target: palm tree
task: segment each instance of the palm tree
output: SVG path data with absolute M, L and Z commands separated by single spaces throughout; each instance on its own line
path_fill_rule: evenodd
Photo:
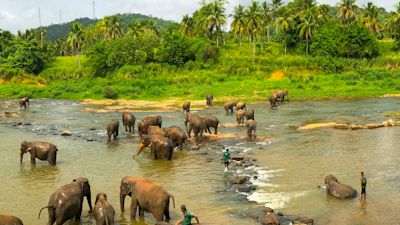
M 273 18 L 273 10 L 271 6 L 266 2 L 263 2 L 261 5 L 261 10 L 263 18 L 262 21 L 262 27 L 266 30 L 267 34 L 267 40 L 269 43 L 270 39 L 270 26 L 272 22 Z
M 74 52 L 77 56 L 77 60 L 78 68 L 80 68 L 80 53 L 81 47 L 83 40 L 84 32 L 84 28 L 82 24 L 78 22 L 76 22 L 72 24 L 72 26 L 71 31 L 68 33 L 67 40 L 68 45 L 72 48 Z
M 128 34 L 134 37 L 136 37 L 140 36 L 140 35 L 143 31 L 143 29 L 141 25 L 138 21 L 134 20 L 132 20 L 132 21 L 128 28 Z
M 393 35 L 397 42 L 398 41 L 400 40 L 400 2 L 396 5 L 396 9 L 398 9 L 394 12 L 391 12 L 390 16 L 386 19 L 385 24 L 385 29 L 392 35 Z
M 218 48 L 219 44 L 219 36 L 223 26 L 225 26 L 227 22 L 227 19 L 225 13 L 225 6 L 224 8 L 225 1 L 219 0 L 214 0 L 214 1 L 205 6 L 205 16 L 203 25 L 206 31 L 212 35 L 214 34 L 216 36 L 217 46 Z
M 239 4 L 240 5 L 235 6 L 234 10 L 233 19 L 231 26 L 232 31 L 238 35 L 239 43 L 240 47 L 242 44 L 242 36 L 245 31 L 246 26 L 245 17 L 245 11 L 243 6 Z
M 250 36 L 250 40 L 253 45 L 253 55 L 255 58 L 256 46 L 256 40 L 255 40 L 257 32 L 258 32 L 261 26 L 261 22 L 262 18 L 260 8 L 258 1 L 253 0 L 252 4 L 247 8 L 245 12 L 246 20 L 246 26 L 249 32 Z
M 362 18 L 362 23 L 374 34 L 378 37 L 381 37 L 381 30 L 383 29 L 383 25 L 380 23 L 379 18 L 379 12 L 378 7 L 373 4 L 372 2 L 368 2 L 368 3 L 364 10 L 364 14 Z
M 299 33 L 299 37 L 306 40 L 306 53 L 308 56 L 309 50 L 309 44 L 310 38 L 311 40 L 314 35 L 317 27 L 317 24 L 315 20 L 312 16 L 304 16 L 300 18 L 300 24 L 298 24 Z
M 355 5 L 356 0 L 343 0 L 336 6 L 338 7 L 337 16 L 342 23 L 346 25 L 348 25 L 352 23 L 356 20 L 358 8 L 356 4 Z
M 273 12 L 277 12 L 282 5 L 283 5 L 282 0 L 272 0 L 272 8 Z
M 185 36 L 192 37 L 194 34 L 194 19 L 188 15 L 184 15 L 184 16 L 180 24 L 180 28 L 181 34 L 182 32 Z
M 290 29 L 292 25 L 293 21 L 293 19 L 291 15 L 285 10 L 280 17 L 278 17 L 276 21 L 277 29 L 278 30 L 283 33 L 285 38 L 284 43 L 284 49 L 285 55 L 287 52 L 287 43 L 286 39 L 287 37 L 287 33 Z
M 121 18 L 118 16 L 109 16 L 111 17 L 106 17 L 104 18 L 105 26 L 105 35 L 104 35 L 106 40 L 113 40 L 122 36 L 122 27 Z
M 317 15 L 318 21 L 322 22 L 326 22 L 331 20 L 332 19 L 332 15 L 330 10 L 330 6 L 325 4 L 323 4 L 318 7 L 318 17 Z
M 159 30 L 155 21 L 153 20 L 144 20 L 140 22 L 140 26 L 141 26 L 143 30 L 147 30 L 153 32 L 153 33 L 158 35 L 159 34 Z

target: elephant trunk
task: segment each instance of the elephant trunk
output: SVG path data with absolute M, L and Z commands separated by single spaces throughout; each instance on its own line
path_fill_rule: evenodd
M 20 153 L 20 163 L 22 164 L 24 152 L 22 150 Z
M 87 195 L 88 196 L 86 196 L 88 204 L 90 211 L 91 212 L 92 212 L 92 208 L 91 197 L 91 193 L 90 188 Z
M 125 199 L 126 195 L 121 192 L 120 195 L 120 208 L 122 213 L 124 213 L 125 209 L 124 210 L 125 203 Z

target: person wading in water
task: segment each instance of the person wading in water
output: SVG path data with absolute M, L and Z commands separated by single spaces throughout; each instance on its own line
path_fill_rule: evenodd
M 361 200 L 366 199 L 366 191 L 367 179 L 363 172 L 361 172 Z
M 198 217 L 195 217 L 197 216 L 191 214 L 187 209 L 185 205 L 182 205 L 181 208 L 181 210 L 183 214 L 184 218 L 177 222 L 175 225 L 200 225 L 200 223 Z M 191 222 L 192 218 L 195 218 L 197 222 L 196 224 L 192 224 Z
M 227 150 L 223 153 L 223 158 L 225 166 L 224 172 L 227 172 L 228 171 L 230 156 L 229 149 L 225 149 Z

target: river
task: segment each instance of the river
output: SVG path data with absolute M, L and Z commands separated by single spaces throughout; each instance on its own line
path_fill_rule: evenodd
M 388 127 L 371 130 L 337 130 L 328 128 L 302 131 L 296 129 L 303 124 L 314 122 L 332 122 L 364 124 L 381 122 L 388 119 L 383 113 L 390 111 L 399 111 L 399 99 L 382 98 L 376 99 L 293 102 L 283 104 L 276 110 L 270 110 L 266 104 L 251 105 L 255 110 L 255 116 L 258 123 L 257 135 L 264 141 L 247 141 L 245 128 L 230 127 L 219 129 L 224 133 L 238 133 L 238 138 L 207 142 L 201 148 L 213 152 L 205 156 L 195 151 L 175 151 L 173 161 L 152 161 L 143 153 L 136 162 L 132 157 L 137 148 L 138 136 L 127 134 L 120 129 L 120 139 L 115 143 L 106 143 L 105 126 L 109 120 L 122 118 L 120 113 L 98 113 L 82 112 L 84 106 L 72 101 L 37 99 L 31 100 L 31 108 L 25 111 L 18 109 L 15 101 L 0 100 L 0 116 L 7 111 L 15 112 L 16 117 L 0 117 L 0 176 L 3 183 L 0 187 L 0 213 L 17 215 L 28 225 L 47 224 L 47 211 L 38 221 L 38 210 L 47 204 L 49 197 L 56 189 L 78 177 L 87 177 L 92 185 L 92 200 L 98 192 L 106 192 L 116 211 L 117 224 L 155 224 L 155 219 L 147 213 L 144 221 L 130 221 L 127 215 L 121 215 L 119 208 L 119 185 L 122 177 L 127 176 L 148 178 L 159 183 L 175 196 L 177 208 L 171 208 L 172 222 L 177 221 L 181 217 L 179 205 L 186 204 L 191 212 L 197 215 L 203 224 L 259 224 L 253 219 L 260 208 L 265 205 L 291 215 L 306 215 L 314 218 L 318 224 L 400 224 L 400 214 L 400 150 L 400 127 Z M 257 159 L 259 178 L 253 182 L 259 187 L 248 196 L 230 189 L 220 161 L 216 153 L 216 145 L 244 150 L 248 156 Z M 361 203 L 358 197 L 352 200 L 337 200 L 326 195 L 325 191 L 316 187 L 322 186 L 326 175 L 332 173 L 342 182 L 359 189 L 360 160 L 368 179 L 368 194 L 366 203 Z M 52 142 L 59 148 L 57 167 L 49 167 L 46 162 L 39 162 L 34 168 L 29 161 L 29 154 L 25 155 L 23 165 L 19 164 L 19 147 L 22 140 L 40 140 Z M 136 112 L 137 120 L 149 115 L 162 115 L 164 126 L 177 125 L 183 127 L 183 114 L 179 112 Z M 211 109 L 197 112 L 203 115 L 216 115 L 225 124 L 234 123 L 234 115 L 225 115 L 223 109 Z M 72 224 L 95 224 L 85 203 L 81 222 Z M 55 135 L 64 130 L 72 131 L 71 138 Z

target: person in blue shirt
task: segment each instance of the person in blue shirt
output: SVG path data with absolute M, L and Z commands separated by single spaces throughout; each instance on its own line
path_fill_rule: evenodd
M 185 205 L 182 205 L 181 208 L 181 210 L 183 214 L 184 218 L 177 222 L 175 225 L 195 225 L 191 223 L 192 218 L 195 218 L 197 222 L 196 225 L 200 225 L 200 223 L 198 217 L 195 217 L 197 216 L 191 214 L 187 209 Z
M 361 172 L 361 199 L 365 199 L 366 197 L 366 191 L 367 179 L 363 172 Z

